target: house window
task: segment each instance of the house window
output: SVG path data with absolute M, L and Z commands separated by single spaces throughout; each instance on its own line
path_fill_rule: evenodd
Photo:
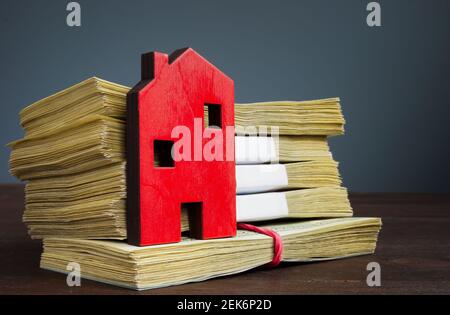
M 221 129 L 222 127 L 222 118 L 221 107 L 223 107 L 219 104 L 211 104 L 205 103 L 204 106 L 204 124 L 205 128 L 216 128 Z
M 157 167 L 174 167 L 174 161 L 172 155 L 172 149 L 174 142 L 169 140 L 154 140 L 154 166 Z

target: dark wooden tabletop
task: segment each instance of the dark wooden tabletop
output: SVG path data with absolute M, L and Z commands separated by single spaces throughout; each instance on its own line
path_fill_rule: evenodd
M 80 287 L 67 287 L 65 275 L 39 269 L 39 262 L 41 247 L 40 241 L 31 241 L 21 220 L 24 201 L 23 185 L 0 185 L 0 203 L 1 207 L 0 224 L 0 294 L 306 294 L 317 293 L 336 294 L 361 293 L 365 294 L 450 293 L 450 195 L 417 194 L 357 193 L 350 194 L 355 216 L 378 216 L 383 218 L 383 228 L 381 232 L 376 254 L 334 261 L 303 264 L 284 264 L 273 270 L 254 270 L 242 274 L 215 279 L 203 282 L 141 292 L 124 289 L 83 279 Z M 366 283 L 367 274 L 366 267 L 369 262 L 378 262 L 381 267 L 381 287 L 368 287 Z

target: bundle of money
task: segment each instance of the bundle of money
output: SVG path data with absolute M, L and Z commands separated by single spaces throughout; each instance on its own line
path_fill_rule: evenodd
M 23 218 L 33 239 L 43 239 L 44 246 L 41 267 L 65 273 L 67 262 L 76 261 L 81 263 L 84 277 L 135 289 L 145 289 L 201 280 L 243 271 L 270 262 L 274 244 L 269 237 L 248 231 L 239 231 L 237 237 L 202 241 L 189 238 L 189 219 L 187 211 L 181 209 L 181 229 L 185 235 L 182 242 L 174 244 L 136 247 L 127 244 L 126 213 L 126 159 L 125 144 L 127 87 L 97 78 L 90 78 L 84 81 L 28 106 L 20 114 L 21 124 L 25 131 L 25 137 L 11 143 L 10 170 L 13 175 L 26 182 L 26 200 Z M 352 209 L 336 163 L 328 147 L 328 136 L 342 134 L 344 125 L 339 98 L 305 102 L 269 102 L 236 105 L 236 198 L 238 222 L 255 222 L 278 232 L 282 237 L 284 245 L 283 261 L 306 261 L 338 258 L 373 253 L 381 221 L 375 218 L 352 218 Z M 279 134 L 262 136 L 251 132 L 244 136 L 239 130 L 262 126 L 276 126 Z

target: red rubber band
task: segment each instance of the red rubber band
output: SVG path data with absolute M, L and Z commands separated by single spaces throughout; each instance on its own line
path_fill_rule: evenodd
M 274 244 L 274 253 L 273 260 L 269 263 L 265 265 L 268 267 L 275 267 L 279 265 L 282 260 L 283 244 L 283 242 L 281 236 L 270 228 L 263 228 L 255 226 L 250 224 L 244 223 L 237 223 L 238 230 L 239 229 L 246 230 L 262 234 L 267 235 L 273 238 Z

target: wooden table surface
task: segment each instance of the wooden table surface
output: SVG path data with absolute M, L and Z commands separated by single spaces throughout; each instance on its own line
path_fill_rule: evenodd
M 284 264 L 273 270 L 254 270 L 242 274 L 215 279 L 203 282 L 141 292 L 124 289 L 83 279 L 80 287 L 67 287 L 64 275 L 39 269 L 39 262 L 41 247 L 40 241 L 31 241 L 21 220 L 24 202 L 23 185 L 0 185 L 0 203 L 1 207 L 0 226 L 0 294 L 309 294 L 313 293 L 342 294 L 362 293 L 366 294 L 443 293 L 450 293 L 450 195 L 418 194 L 352 193 L 351 200 L 356 216 L 378 216 L 383 218 L 383 228 L 381 232 L 376 254 L 334 261 L 300 264 Z M 370 287 L 366 286 L 367 264 L 373 261 L 381 264 L 381 287 Z

